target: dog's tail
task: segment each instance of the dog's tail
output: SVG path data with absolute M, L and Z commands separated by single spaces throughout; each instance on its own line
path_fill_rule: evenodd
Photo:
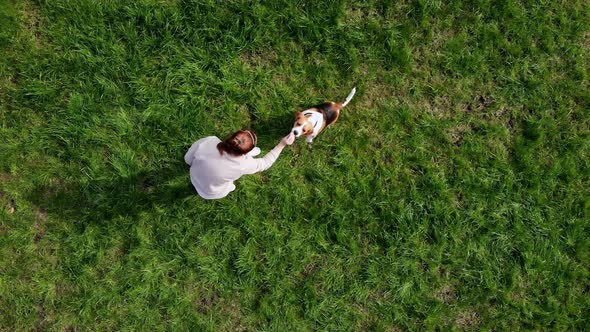
M 346 98 L 344 102 L 342 103 L 342 107 L 346 106 L 351 100 L 352 99 L 356 92 L 356 87 L 354 87 Z

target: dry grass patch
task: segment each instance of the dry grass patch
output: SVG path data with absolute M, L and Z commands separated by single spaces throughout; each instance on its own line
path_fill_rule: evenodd
M 469 124 L 460 124 L 460 125 L 447 129 L 447 135 L 449 139 L 452 143 L 456 145 L 460 145 L 463 140 L 463 138 L 466 133 L 470 133 L 472 128 Z
M 244 324 L 244 314 L 239 299 L 236 297 L 229 299 L 222 299 L 218 305 L 221 310 L 221 317 L 224 317 L 224 321 L 219 326 L 221 331 L 245 331 L 249 330 Z
M 47 326 L 51 323 L 53 322 L 52 313 L 48 314 L 44 306 L 42 305 L 37 305 L 36 309 L 37 315 L 37 321 L 35 327 L 32 331 L 43 331 L 47 330 Z
M 39 14 L 38 9 L 31 4 L 27 2 L 23 2 L 20 4 L 20 8 L 22 15 L 22 21 L 24 25 L 24 29 L 20 31 L 25 33 L 29 38 L 28 38 L 31 42 L 33 47 L 37 48 L 41 48 L 43 45 L 40 29 L 41 22 L 41 18 Z
M 453 303 L 456 301 L 457 297 L 454 287 L 447 285 L 436 291 L 433 295 L 434 298 L 443 303 L 448 305 Z
M 582 41 L 582 44 L 585 49 L 590 51 L 590 31 L 586 31 L 584 34 Z
M 521 276 L 519 276 L 517 281 L 516 286 L 514 289 L 507 293 L 508 298 L 512 301 L 516 303 L 520 303 L 526 299 L 526 293 L 529 286 L 528 282 Z
M 180 2 L 180 0 L 144 0 L 144 2 L 150 5 L 165 6 L 178 6 L 178 5 Z
M 406 80 L 396 93 L 399 99 L 404 101 L 410 108 L 417 110 L 422 110 L 426 112 L 436 119 L 442 119 L 447 118 L 455 114 L 461 109 L 461 105 L 456 98 L 451 98 L 450 94 L 445 91 L 453 91 L 459 88 L 456 83 L 440 78 L 434 77 L 428 74 L 421 79 L 426 81 L 429 86 L 436 91 L 430 92 L 430 96 L 420 92 L 416 97 L 414 90 L 416 83 Z
M 311 274 L 315 272 L 318 268 L 315 262 L 311 262 L 304 265 L 303 269 L 300 273 L 300 276 L 304 278 Z
M 386 332 L 401 332 L 405 331 L 403 329 L 399 327 L 394 325 L 389 325 L 391 326 L 387 326 L 385 329 Z
M 438 119 L 445 117 L 447 115 L 449 115 L 456 106 L 452 104 L 448 96 L 442 95 L 444 96 L 437 96 L 433 97 L 430 101 L 426 101 L 423 106 L 423 107 L 429 114 Z
M 488 109 L 495 101 L 495 100 L 492 96 L 480 95 L 476 97 L 469 103 L 464 107 L 463 111 L 467 113 L 475 112 L 480 113 Z
M 33 239 L 34 243 L 39 243 L 44 236 L 46 232 L 45 225 L 43 225 L 47 222 L 48 218 L 47 213 L 43 210 L 42 209 L 35 212 L 35 223 L 34 221 L 33 228 L 35 229 L 36 233 Z
M 201 295 L 198 299 L 194 301 L 195 309 L 198 313 L 205 314 L 209 312 L 215 306 L 220 302 L 220 296 L 218 292 L 214 291 L 209 294 L 205 294 Z
M 0 98 L 4 98 L 5 97 L 8 90 L 14 89 L 16 88 L 19 81 L 19 77 L 15 74 L 9 74 L 4 77 L 0 78 Z
M 461 312 L 458 314 L 455 320 L 455 324 L 459 329 L 464 330 L 473 329 L 477 327 L 481 323 L 481 319 L 478 313 L 474 311 L 469 309 Z
M 6 202 L 2 205 L 4 205 L 5 212 L 6 211 L 10 214 L 14 214 L 17 210 L 17 206 L 15 200 L 13 199 L 6 199 Z M 0 199 L 1 199 L 6 196 L 2 193 L 0 193 Z
M 366 23 L 371 20 L 377 21 L 381 21 L 382 17 L 379 13 L 375 8 L 357 7 L 347 9 L 343 20 L 343 24 L 348 25 L 361 25 Z
M 445 57 L 444 56 L 444 47 L 447 42 L 455 37 L 457 31 L 450 29 L 442 29 L 437 26 L 432 26 L 432 40 L 428 43 L 412 48 L 412 57 L 416 60 L 414 66 L 415 66 L 414 70 L 422 72 L 431 72 L 432 68 L 433 60 Z
M 280 56 L 274 51 L 263 50 L 259 51 L 250 51 L 244 52 L 239 55 L 240 62 L 248 69 L 252 71 L 255 71 L 259 69 L 264 69 L 266 73 L 270 74 L 273 85 L 287 85 L 291 83 L 289 75 L 284 73 L 286 72 L 280 69 L 279 62 Z
M 247 68 L 255 69 L 259 67 L 271 67 L 275 65 L 277 61 L 277 54 L 273 51 L 266 51 L 262 51 L 254 52 L 251 51 L 245 52 L 239 55 L 240 62 L 244 64 Z
M 387 102 L 393 102 L 396 100 L 395 96 L 395 92 L 393 87 L 380 80 L 376 80 L 367 83 L 366 85 L 357 89 L 357 93 L 351 102 L 350 109 L 345 110 L 351 112 L 367 110 L 375 108 L 383 108 Z
M 10 214 L 14 214 L 17 210 L 17 205 L 15 199 L 2 190 L 0 190 L 0 204 L 3 210 Z M 4 172 L 0 172 L 0 184 L 4 184 L 8 183 L 12 181 L 13 176 L 8 173 Z
M 360 318 L 357 324 L 357 328 L 360 330 L 365 330 L 372 324 L 373 320 L 370 314 L 369 310 L 365 305 L 361 304 L 355 304 L 353 305 Z

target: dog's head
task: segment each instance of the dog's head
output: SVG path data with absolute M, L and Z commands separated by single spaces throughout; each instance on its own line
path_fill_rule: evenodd
M 296 115 L 296 120 L 293 126 L 292 131 L 295 136 L 296 137 L 300 137 L 302 135 L 307 136 L 312 134 L 313 132 L 313 125 L 309 118 L 310 118 L 311 115 L 305 115 L 301 112 L 297 112 Z

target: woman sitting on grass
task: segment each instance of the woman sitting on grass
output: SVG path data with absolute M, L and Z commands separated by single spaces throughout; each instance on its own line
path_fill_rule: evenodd
M 266 170 L 274 163 L 286 145 L 292 145 L 295 136 L 291 133 L 285 137 L 269 152 L 262 158 L 255 158 L 261 151 L 257 146 L 257 137 L 253 131 L 247 130 L 241 130 L 236 132 L 222 141 L 214 136 L 203 138 L 195 142 L 184 156 L 185 161 L 190 167 L 191 181 L 199 195 L 206 199 L 219 199 L 225 197 L 236 188 L 233 182 L 246 174 L 252 174 Z

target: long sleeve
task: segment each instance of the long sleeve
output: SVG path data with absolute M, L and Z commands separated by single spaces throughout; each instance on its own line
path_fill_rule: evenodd
M 187 152 L 184 157 L 185 162 L 190 166 L 192 163 L 194 159 L 194 156 L 199 144 L 198 140 L 197 142 L 193 143 L 192 145 Z
M 281 153 L 285 146 L 284 144 L 280 143 L 270 151 L 262 158 L 254 158 L 248 157 L 244 165 L 244 174 L 252 174 L 256 173 L 261 172 L 271 167 L 277 159 Z

